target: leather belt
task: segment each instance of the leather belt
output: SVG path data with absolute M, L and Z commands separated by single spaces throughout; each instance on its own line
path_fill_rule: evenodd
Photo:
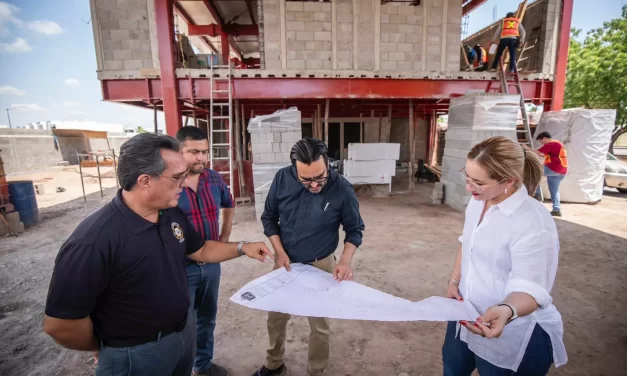
M 187 314 L 185 316 L 177 326 L 173 328 L 161 331 L 153 335 L 141 338 L 135 338 L 115 340 L 102 340 L 102 347 L 120 348 L 133 347 L 152 342 L 159 341 L 160 339 L 177 332 L 181 332 L 185 327 L 187 322 L 188 317 Z

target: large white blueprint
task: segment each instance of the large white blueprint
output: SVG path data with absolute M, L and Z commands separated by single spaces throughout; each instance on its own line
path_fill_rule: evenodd
M 331 274 L 308 265 L 292 264 L 289 273 L 283 267 L 250 282 L 232 296 L 230 301 L 255 309 L 286 313 L 299 316 L 380 321 L 452 321 L 463 320 L 474 321 L 479 315 L 471 303 L 436 296 L 416 302 L 412 302 L 351 281 L 336 282 Z

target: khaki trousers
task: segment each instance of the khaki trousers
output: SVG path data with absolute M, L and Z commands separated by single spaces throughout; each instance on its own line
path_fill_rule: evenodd
M 308 317 L 310 332 L 308 354 L 308 375 L 313 376 L 317 376 L 322 374 L 328 363 L 330 351 L 329 341 L 331 333 L 330 319 L 326 318 Z M 269 335 L 270 348 L 267 350 L 266 367 L 270 369 L 275 369 L 281 366 L 284 357 L 286 333 L 287 325 L 292 315 L 275 312 L 269 312 L 267 324 Z M 317 260 L 310 265 L 327 272 L 332 273 L 335 266 L 335 258 L 333 254 L 322 260 Z

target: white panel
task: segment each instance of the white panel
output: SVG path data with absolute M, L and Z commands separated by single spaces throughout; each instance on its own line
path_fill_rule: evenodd
M 348 159 L 365 161 L 374 160 L 398 160 L 400 157 L 400 143 L 351 143 L 348 147 Z
M 367 161 L 345 160 L 344 163 L 344 176 L 373 176 L 388 175 L 395 176 L 396 168 L 396 160 L 383 160 Z

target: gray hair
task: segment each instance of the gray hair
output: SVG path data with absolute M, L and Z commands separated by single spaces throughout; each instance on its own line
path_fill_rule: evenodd
M 180 152 L 180 147 L 179 143 L 175 138 L 165 135 L 161 135 L 150 133 L 142 133 L 133 137 L 125 142 L 120 149 L 120 155 L 118 161 L 117 177 L 121 187 L 128 192 L 136 185 L 138 177 L 144 174 L 155 177 L 161 175 L 167 166 L 161 155 L 161 150 L 170 150 Z

